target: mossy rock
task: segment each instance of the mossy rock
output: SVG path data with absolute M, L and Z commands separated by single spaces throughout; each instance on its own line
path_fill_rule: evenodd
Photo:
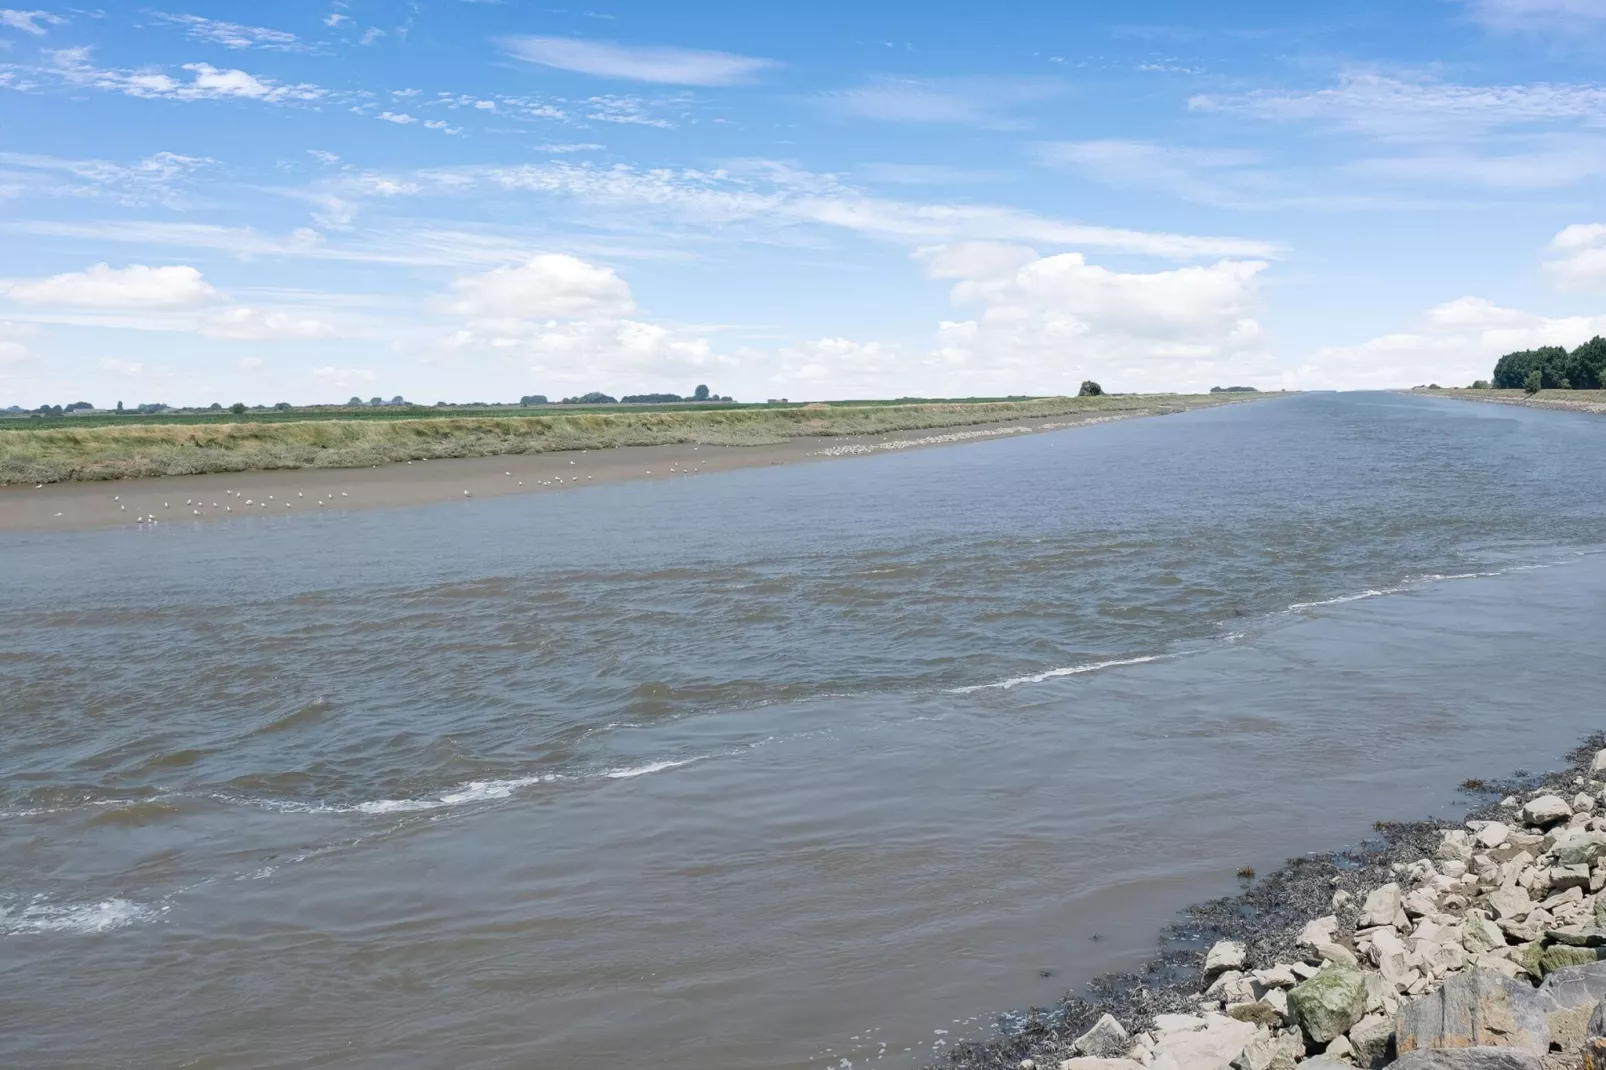
M 1365 976 L 1361 970 L 1345 966 L 1329 966 L 1289 991 L 1288 997 L 1290 1012 L 1313 1042 L 1324 1045 L 1341 1035 L 1364 1016 L 1367 1000 Z
M 1538 971 L 1530 970 L 1533 975 L 1541 978 L 1556 970 L 1572 966 L 1583 965 L 1600 961 L 1604 957 L 1600 948 L 1585 948 L 1558 944 L 1544 947 L 1536 957 Z

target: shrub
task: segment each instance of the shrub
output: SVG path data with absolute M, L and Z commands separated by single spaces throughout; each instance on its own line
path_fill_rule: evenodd
M 1096 381 L 1088 380 L 1082 383 L 1077 396 L 1101 396 L 1104 392 L 1101 387 Z
M 245 404 L 241 402 L 236 402 L 230 406 L 229 411 L 236 415 L 242 414 L 246 412 L 247 408 Z
M 1537 368 L 1533 368 L 1526 376 L 1522 384 L 1525 394 L 1533 396 L 1542 390 L 1543 382 L 1542 372 Z

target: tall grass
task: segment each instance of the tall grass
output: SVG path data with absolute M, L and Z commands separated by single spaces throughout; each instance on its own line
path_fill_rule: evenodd
M 281 423 L 141 424 L 8 431 L 0 435 L 0 483 L 57 482 L 290 468 L 366 466 L 400 461 L 680 443 L 761 445 L 803 436 L 837 436 L 968 425 L 1088 412 L 1180 409 L 1229 401 L 1235 398 L 1169 395 L 1038 399 L 1023 401 L 645 411 L 517 416 L 425 418 L 387 421 L 317 418 Z

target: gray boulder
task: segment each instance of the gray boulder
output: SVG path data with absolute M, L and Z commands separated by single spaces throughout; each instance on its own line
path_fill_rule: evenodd
M 1543 1070 L 1544 1064 L 1540 1056 L 1524 1048 L 1497 1046 L 1480 1046 L 1454 1049 L 1417 1049 L 1401 1055 L 1391 1066 L 1391 1070 L 1487 1070 Z
M 1304 1042 L 1294 1033 L 1277 1036 L 1264 1029 L 1244 1049 L 1242 1053 L 1232 1064 L 1232 1070 L 1294 1070 L 1294 1065 L 1305 1056 Z
M 1215 944 L 1207 953 L 1205 964 L 1205 974 L 1212 975 L 1230 970 L 1242 970 L 1246 963 L 1247 952 L 1244 944 L 1238 941 L 1224 940 Z
M 1106 1013 L 1085 1033 L 1075 1039 L 1073 1046 L 1079 1055 L 1103 1058 L 1125 1057 L 1131 1049 L 1132 1043 L 1127 1032 L 1113 1015 Z
M 1525 823 L 1531 826 L 1544 827 L 1566 820 L 1571 817 L 1573 812 L 1569 804 L 1559 796 L 1546 794 L 1531 800 L 1522 807 L 1521 816 Z
M 1368 992 L 1364 973 L 1360 969 L 1344 966 L 1330 965 L 1288 992 L 1290 1014 L 1314 1044 L 1326 1045 L 1349 1030 L 1366 1012 Z
M 1601 1002 L 1596 1004 L 1587 1023 L 1586 1036 L 1590 1038 L 1606 1037 L 1606 1002 Z
M 1447 978 L 1442 988 L 1401 1008 L 1396 1023 L 1396 1047 L 1402 1057 L 1419 1049 L 1452 1049 L 1503 1046 L 1520 1047 L 1541 1056 L 1548 1051 L 1550 1038 L 1546 1015 L 1548 1003 L 1533 988 L 1484 968 L 1472 968 Z
M 1357 1065 L 1365 1070 L 1383 1066 L 1393 1053 L 1394 1023 L 1390 1017 L 1380 1014 L 1368 1014 L 1351 1028 L 1348 1035 Z

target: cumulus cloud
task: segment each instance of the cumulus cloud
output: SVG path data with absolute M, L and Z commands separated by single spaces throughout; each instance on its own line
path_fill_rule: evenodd
M 449 312 L 472 319 L 536 319 L 619 318 L 636 310 L 628 285 L 609 268 L 593 264 L 567 254 L 541 254 L 516 267 L 505 267 L 457 279 L 444 306 Z
M 68 306 L 90 309 L 146 309 L 169 310 L 196 307 L 221 301 L 222 296 L 195 267 L 184 265 L 154 267 L 136 264 L 118 270 L 102 262 L 80 272 L 70 272 L 35 280 L 11 283 L 3 291 L 13 301 L 24 304 Z
M 532 35 L 504 38 L 500 43 L 509 54 L 524 61 L 551 68 L 605 77 L 669 84 L 701 86 L 726 86 L 749 82 L 760 72 L 775 65 L 774 61 L 724 52 L 696 50 L 665 46 L 633 46 L 571 38 Z
M 1124 391 L 1202 388 L 1225 375 L 1240 378 L 1264 375 L 1267 364 L 1258 312 L 1261 303 L 1257 281 L 1265 262 L 1227 259 L 1212 264 L 1152 272 L 1119 272 L 1091 263 L 1079 252 L 1040 256 L 1030 248 L 994 243 L 964 243 L 923 251 L 929 275 L 956 280 L 949 296 L 957 306 L 980 309 L 975 318 L 942 322 L 930 361 L 953 386 L 992 384 L 986 393 L 1074 389 L 1086 377 Z
M 200 100 L 244 99 L 272 103 L 315 101 L 328 95 L 323 88 L 306 83 L 286 84 L 237 69 L 220 69 L 206 63 L 184 64 L 181 69 L 191 73 L 190 81 L 185 81 L 153 68 L 133 70 L 96 67 L 91 61 L 92 50 L 88 47 L 75 47 L 47 52 L 51 64 L 34 72 L 40 75 L 52 77 L 72 87 L 98 89 L 143 98 L 195 101 Z
M 1286 386 L 1297 389 L 1406 387 L 1434 382 L 1446 385 L 1465 385 L 1477 379 L 1487 379 L 1498 357 L 1508 352 L 1550 345 L 1572 348 L 1598 334 L 1606 334 L 1606 316 L 1548 317 L 1500 306 L 1478 297 L 1463 297 L 1429 309 L 1413 329 L 1379 336 L 1356 345 L 1324 347 L 1312 354 L 1287 375 Z
M 1566 227 L 1553 238 L 1548 247 L 1554 257 L 1545 263 L 1545 268 L 1561 289 L 1572 291 L 1606 292 L 1606 224 L 1594 223 L 1590 224 L 1576 224 Z

